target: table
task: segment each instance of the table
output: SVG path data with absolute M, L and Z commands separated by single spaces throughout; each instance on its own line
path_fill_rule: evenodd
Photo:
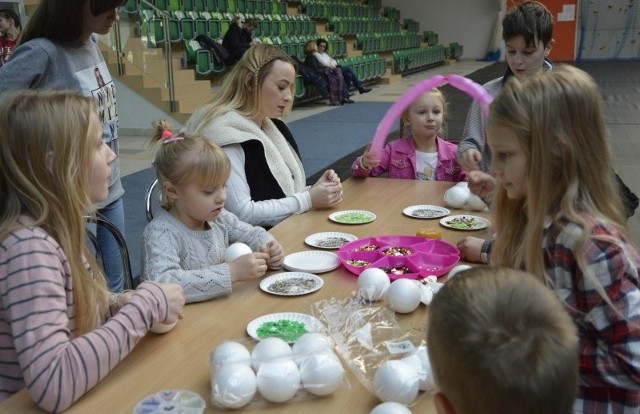
M 318 291 L 305 296 L 285 297 L 270 295 L 258 289 L 259 280 L 234 284 L 232 295 L 205 302 L 185 306 L 185 316 L 172 331 L 163 335 L 148 334 L 135 348 L 105 379 L 76 403 L 68 413 L 131 413 L 138 402 L 146 396 L 165 389 L 186 389 L 198 392 L 207 402 L 207 412 L 222 412 L 210 403 L 210 374 L 208 363 L 211 351 L 220 343 L 226 340 L 250 341 L 245 329 L 248 322 L 261 315 L 277 312 L 309 312 L 312 303 L 323 299 L 348 297 L 356 288 L 356 276 L 341 266 L 335 270 L 321 274 L 325 282 L 324 287 Z M 286 253 L 313 249 L 303 243 L 305 237 L 316 232 L 329 231 L 347 232 L 362 237 L 390 234 L 414 234 L 421 226 L 441 227 L 436 220 L 423 220 L 404 216 L 401 211 L 408 206 L 422 204 L 443 205 L 443 193 L 455 183 L 375 178 L 352 178 L 343 182 L 344 200 L 335 208 L 310 211 L 292 216 L 273 228 L 271 232 L 283 246 Z M 334 394 L 294 403 L 274 404 L 268 407 L 246 410 L 257 412 L 297 413 L 303 410 L 308 413 L 367 413 L 380 402 L 347 370 L 348 387 L 340 387 Z M 327 218 L 331 212 L 348 209 L 364 209 L 376 213 L 377 219 L 371 223 L 360 225 L 345 225 L 332 222 Z M 27 391 L 23 390 L 0 405 L 0 413 L 42 413 L 30 400 Z M 407 315 L 398 315 L 398 322 L 407 329 L 419 329 L 423 335 L 427 308 L 421 304 L 417 311 Z M 489 238 L 489 229 L 466 232 L 442 228 L 442 240 L 454 243 L 466 235 Z M 431 396 L 427 394 L 411 409 L 415 412 L 435 413 Z M 466 211 L 452 210 L 451 214 L 471 214 Z M 488 212 L 471 213 L 486 217 Z

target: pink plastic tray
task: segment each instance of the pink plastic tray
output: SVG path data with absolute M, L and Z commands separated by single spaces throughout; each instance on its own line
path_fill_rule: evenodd
M 397 235 L 386 235 L 360 239 L 344 244 L 337 253 L 342 263 L 348 270 L 357 275 L 369 267 L 376 267 L 385 269 L 390 279 L 395 280 L 401 278 L 419 279 L 431 275 L 440 276 L 444 275 L 458 263 L 460 253 L 456 246 L 438 239 L 426 239 L 419 236 Z M 406 270 L 402 275 L 392 272 L 393 268 Z

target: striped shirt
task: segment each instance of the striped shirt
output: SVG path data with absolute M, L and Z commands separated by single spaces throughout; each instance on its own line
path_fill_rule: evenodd
M 127 304 L 118 309 L 116 304 L 112 305 L 100 326 L 88 334 L 77 336 L 75 329 L 73 286 L 68 261 L 59 244 L 40 227 L 26 227 L 12 232 L 0 243 L 0 402 L 26 386 L 32 399 L 44 410 L 57 412 L 65 410 L 96 384 L 127 355 L 155 322 L 166 320 L 168 303 L 161 288 L 153 282 L 146 282 L 140 285 Z M 29 220 L 23 217 L 21 223 Z
M 560 222 L 561 226 L 548 226 L 545 230 L 543 249 L 545 268 L 555 287 L 557 294 L 566 305 L 579 329 L 580 390 L 574 406 L 574 413 L 594 414 L 640 414 L 640 294 L 638 270 L 640 266 L 640 259 L 635 249 L 612 227 L 591 219 L 589 225 L 590 237 L 580 251 L 588 269 L 595 277 L 614 305 L 614 309 L 603 300 L 592 281 L 584 276 L 577 264 L 577 259 L 573 252 L 576 241 L 583 231 L 579 226 L 566 220 Z

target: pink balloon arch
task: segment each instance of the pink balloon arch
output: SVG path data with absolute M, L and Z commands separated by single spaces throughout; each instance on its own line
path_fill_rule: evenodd
M 402 114 L 405 109 L 422 94 L 432 89 L 448 83 L 454 87 L 467 94 L 479 102 L 485 115 L 488 115 L 488 108 L 493 98 L 484 87 L 461 75 L 450 74 L 446 75 L 437 75 L 421 82 L 416 85 L 403 94 L 398 101 L 393 104 L 387 111 L 379 123 L 372 141 L 370 150 L 376 153 L 380 153 L 385 143 L 392 126 L 395 122 Z

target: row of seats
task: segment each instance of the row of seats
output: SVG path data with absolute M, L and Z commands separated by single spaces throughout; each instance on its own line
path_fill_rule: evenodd
M 319 18 L 329 16 L 345 18 L 375 18 L 380 16 L 377 9 L 367 5 L 357 4 L 349 4 L 329 3 L 311 0 L 306 1 L 302 1 L 299 7 L 300 13 L 303 13 L 315 18 Z
M 305 57 L 304 47 L 307 42 L 312 41 L 316 41 L 318 37 L 315 35 L 304 35 L 300 36 L 293 36 L 281 37 L 277 36 L 273 37 L 264 37 L 260 39 L 262 43 L 272 44 L 278 46 L 290 56 L 295 56 L 303 60 Z M 347 45 L 344 39 L 336 35 L 323 36 L 328 42 L 329 47 L 327 53 L 337 59 L 347 56 Z
M 393 71 L 397 74 L 401 74 L 424 69 L 431 66 L 435 66 L 441 64 L 446 57 L 446 51 L 444 45 L 435 45 L 419 48 L 393 51 Z
M 356 47 L 361 50 L 362 50 L 363 54 L 374 53 L 403 49 L 420 47 L 422 38 L 422 36 L 416 33 L 402 32 L 396 33 L 384 33 L 358 34 L 356 37 Z
M 188 12 L 193 11 L 197 12 L 246 13 L 274 14 L 279 15 L 287 14 L 287 4 L 286 0 L 128 0 L 123 9 L 131 14 L 137 13 L 141 9 L 150 8 L 148 2 L 161 10 L 169 12 L 176 11 Z
M 414 33 L 418 33 L 420 29 L 419 26 L 419 22 L 413 19 L 407 18 L 403 18 L 403 23 L 404 29 L 410 32 Z
M 354 35 L 360 33 L 369 33 L 373 32 L 382 33 L 389 33 L 398 32 L 399 28 L 398 22 L 384 18 L 350 18 L 332 17 L 334 16 L 328 18 L 328 29 L 340 35 Z

